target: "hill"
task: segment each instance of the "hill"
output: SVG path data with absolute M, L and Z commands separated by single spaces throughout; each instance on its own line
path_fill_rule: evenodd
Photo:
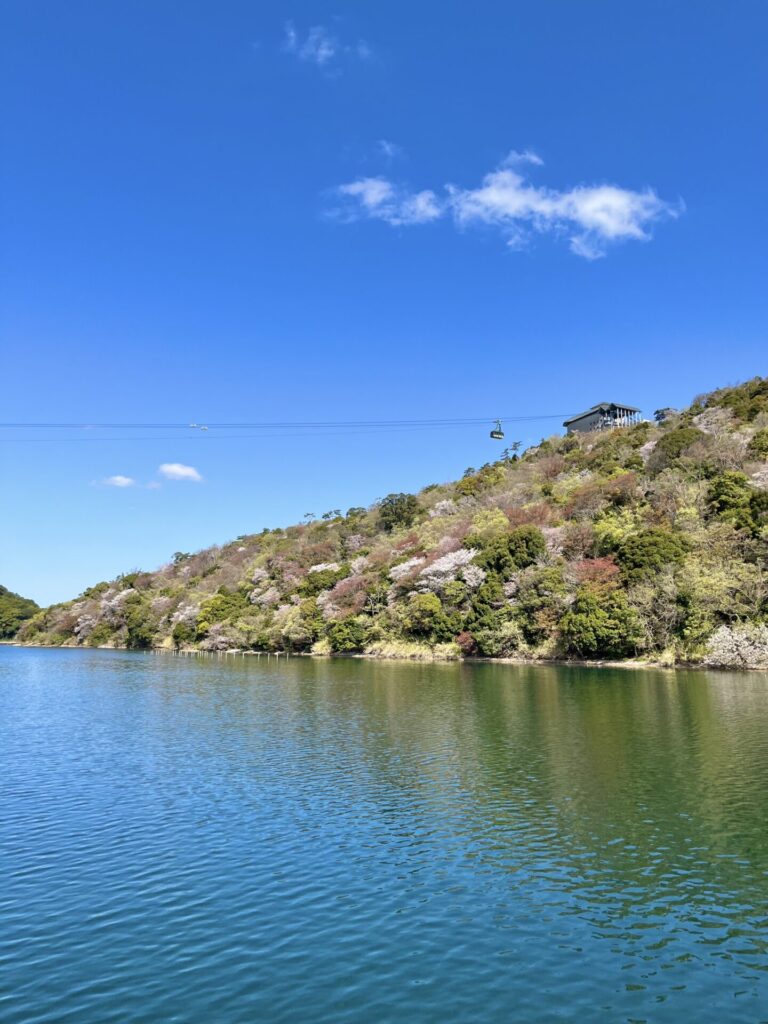
M 21 642 L 71 645 L 255 650 L 416 657 L 631 659 L 768 667 L 768 378 L 757 379 L 699 397 L 683 412 L 663 410 L 655 421 L 602 433 L 550 437 L 523 454 L 468 471 L 457 483 L 427 485 L 418 495 L 392 494 L 373 507 L 328 512 L 318 521 L 242 536 L 229 544 L 193 553 L 177 552 L 170 563 L 154 572 L 132 572 L 90 588 L 74 600 L 39 612 L 19 629 Z
M 33 600 L 25 598 L 0 585 L 0 640 L 12 639 L 24 622 L 32 618 L 41 609 Z

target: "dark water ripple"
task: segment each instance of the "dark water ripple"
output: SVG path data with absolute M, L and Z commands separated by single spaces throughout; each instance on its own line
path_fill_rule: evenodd
M 295 1021 L 340 1022 L 637 1021 L 768 1022 L 768 677 L 494 666 L 428 666 L 294 660 L 177 658 L 112 652 L 32 651 L 0 648 L 0 1018 L 5 1024 Z

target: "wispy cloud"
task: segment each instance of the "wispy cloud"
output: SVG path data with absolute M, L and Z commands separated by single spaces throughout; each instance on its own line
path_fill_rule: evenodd
M 535 166 L 543 166 L 544 162 L 540 156 L 534 152 L 528 149 L 524 151 L 511 150 L 501 162 L 501 166 L 513 166 L 523 164 L 531 164 Z
M 305 35 L 300 34 L 293 22 L 289 20 L 284 27 L 283 51 L 293 55 L 298 59 L 326 70 L 344 59 L 369 60 L 372 55 L 371 49 L 363 39 L 353 44 L 343 42 L 324 26 L 319 25 L 309 28 Z
M 128 488 L 136 486 L 136 481 L 132 478 L 124 475 L 116 474 L 102 480 L 101 483 L 105 486 L 120 488 Z
M 440 197 L 433 189 L 414 192 L 383 177 L 365 178 L 340 186 L 335 192 L 343 203 L 333 211 L 341 220 L 378 219 L 394 226 L 422 224 L 444 217 L 451 218 L 456 226 L 484 225 L 497 228 L 511 248 L 523 248 L 533 234 L 549 233 L 567 238 L 572 252 L 587 259 L 603 257 L 612 244 L 629 240 L 648 241 L 653 225 L 663 220 L 676 218 L 683 210 L 683 204 L 664 201 L 650 187 L 638 192 L 611 184 L 581 185 L 563 191 L 533 184 L 525 179 L 524 166 L 542 167 L 543 161 L 535 152 L 521 152 L 512 151 L 497 168 L 486 175 L 478 187 L 468 189 L 448 184 Z
M 390 162 L 403 156 L 403 150 L 401 146 L 387 139 L 379 139 L 376 144 L 379 154 Z
M 430 190 L 411 192 L 381 177 L 366 177 L 339 187 L 338 195 L 348 202 L 333 212 L 342 219 L 353 220 L 362 217 L 382 220 L 393 226 L 420 224 L 434 220 L 442 216 L 443 210 L 435 193 Z
M 183 481 L 200 482 L 204 479 L 197 469 L 193 467 L 179 463 L 164 463 L 159 466 L 158 473 L 166 479 L 174 481 Z

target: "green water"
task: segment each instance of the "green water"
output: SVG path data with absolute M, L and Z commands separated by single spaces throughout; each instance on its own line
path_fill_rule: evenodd
M 551 1021 L 754 1022 L 768 1020 L 768 675 L 644 672 L 481 665 L 419 665 L 349 661 L 191 658 L 111 652 L 2 649 L 0 653 L 0 1019 L 6 1024 L 126 1022 L 205 1024 L 254 1021 L 423 1022 Z

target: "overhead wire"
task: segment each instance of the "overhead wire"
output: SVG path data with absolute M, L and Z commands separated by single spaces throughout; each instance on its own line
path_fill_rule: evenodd
M 492 422 L 488 417 L 444 418 L 426 419 L 356 420 L 340 421 L 257 421 L 188 423 L 172 422 L 114 422 L 110 423 L 76 422 L 0 422 L 0 430 L 30 430 L 77 431 L 80 436 L 58 437 L 0 437 L 0 443 L 47 443 L 206 440 L 253 440 L 308 437 L 349 436 L 366 434 L 419 431 L 483 425 Z M 168 430 L 187 431 L 187 435 L 171 434 L 167 435 L 125 434 L 121 436 L 81 436 L 85 432 L 102 430 L 121 431 Z M 567 413 L 494 417 L 493 422 L 520 423 L 563 418 Z M 257 430 L 259 433 L 218 433 L 222 430 Z

